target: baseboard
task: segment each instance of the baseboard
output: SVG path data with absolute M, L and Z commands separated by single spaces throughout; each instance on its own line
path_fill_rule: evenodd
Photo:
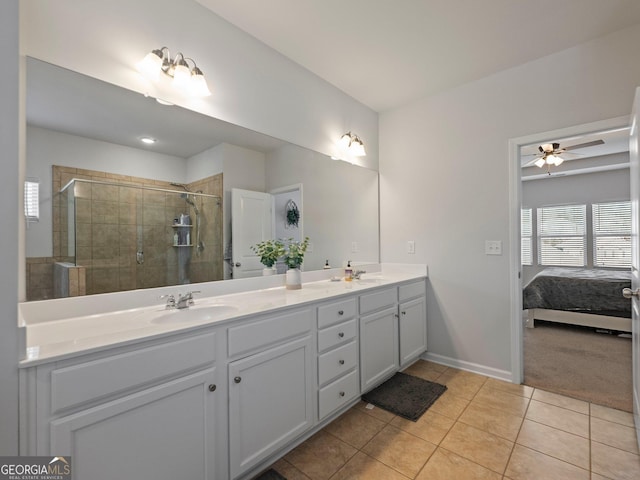
M 426 351 L 421 357 L 422 359 L 447 366 L 479 374 L 512 383 L 512 372 L 482 365 L 457 359 L 433 353 Z

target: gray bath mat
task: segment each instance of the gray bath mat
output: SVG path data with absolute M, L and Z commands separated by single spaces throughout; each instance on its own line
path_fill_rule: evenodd
M 439 397 L 448 387 L 410 375 L 399 372 L 379 386 L 362 396 L 362 400 L 377 406 L 409 420 L 416 421 Z
M 275 470 L 273 469 L 269 469 L 253 480 L 285 480 L 287 479 Z

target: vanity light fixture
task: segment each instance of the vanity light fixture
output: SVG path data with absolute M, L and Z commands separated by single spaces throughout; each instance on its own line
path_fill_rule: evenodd
M 163 47 L 160 49 L 155 49 L 148 53 L 138 65 L 138 69 L 144 76 L 153 81 L 159 81 L 161 72 L 173 78 L 172 85 L 176 88 L 191 96 L 203 97 L 211 95 L 203 73 L 197 66 L 194 60 L 179 52 L 172 59 L 168 47 Z M 191 68 L 189 62 L 193 64 Z
M 156 143 L 156 139 L 149 137 L 141 137 L 140 140 L 142 142 L 149 145 Z
M 366 156 L 364 145 L 360 138 L 354 134 L 349 131 L 343 135 L 340 139 L 339 143 L 341 147 L 347 151 L 350 155 L 358 157 Z

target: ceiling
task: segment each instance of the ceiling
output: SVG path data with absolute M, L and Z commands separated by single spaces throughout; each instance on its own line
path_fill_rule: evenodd
M 195 0 L 204 6 L 376 111 L 381 112 L 399 107 L 419 98 L 461 85 L 574 46 L 640 22 L 640 1 L 636 0 L 297 0 Z

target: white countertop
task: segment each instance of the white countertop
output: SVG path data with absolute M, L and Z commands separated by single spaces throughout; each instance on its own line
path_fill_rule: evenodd
M 299 290 L 287 290 L 284 286 L 250 289 L 235 293 L 224 293 L 229 288 L 218 285 L 209 288 L 204 284 L 180 286 L 182 292 L 187 287 L 204 291 L 201 296 L 195 296 L 195 304 L 187 309 L 166 309 L 157 298 L 159 291 L 150 296 L 148 291 L 136 291 L 143 303 L 152 298 L 154 304 L 137 306 L 120 310 L 106 311 L 105 298 L 110 305 L 118 304 L 118 299 L 131 304 L 132 293 L 95 296 L 95 308 L 91 308 L 91 296 L 78 299 L 65 299 L 57 304 L 51 304 L 47 319 L 47 305 L 34 305 L 34 301 L 19 305 L 21 324 L 26 333 L 25 358 L 19 362 L 20 367 L 26 367 L 159 337 L 213 325 L 231 322 L 247 316 L 324 300 L 410 280 L 426 277 L 427 271 L 424 265 L 384 265 L 380 268 L 368 269 L 369 273 L 363 275 L 361 280 L 345 281 L 330 281 L 330 277 L 335 275 L 336 271 L 310 272 L 306 277 L 314 281 L 306 281 L 303 273 L 303 287 Z M 248 287 L 262 283 L 266 285 L 283 283 L 284 274 L 266 279 L 255 279 L 251 283 L 245 282 Z M 64 314 L 65 310 L 72 312 L 67 318 Z M 210 282 L 214 284 L 222 284 L 229 282 Z M 169 286 L 160 290 L 165 293 Z

